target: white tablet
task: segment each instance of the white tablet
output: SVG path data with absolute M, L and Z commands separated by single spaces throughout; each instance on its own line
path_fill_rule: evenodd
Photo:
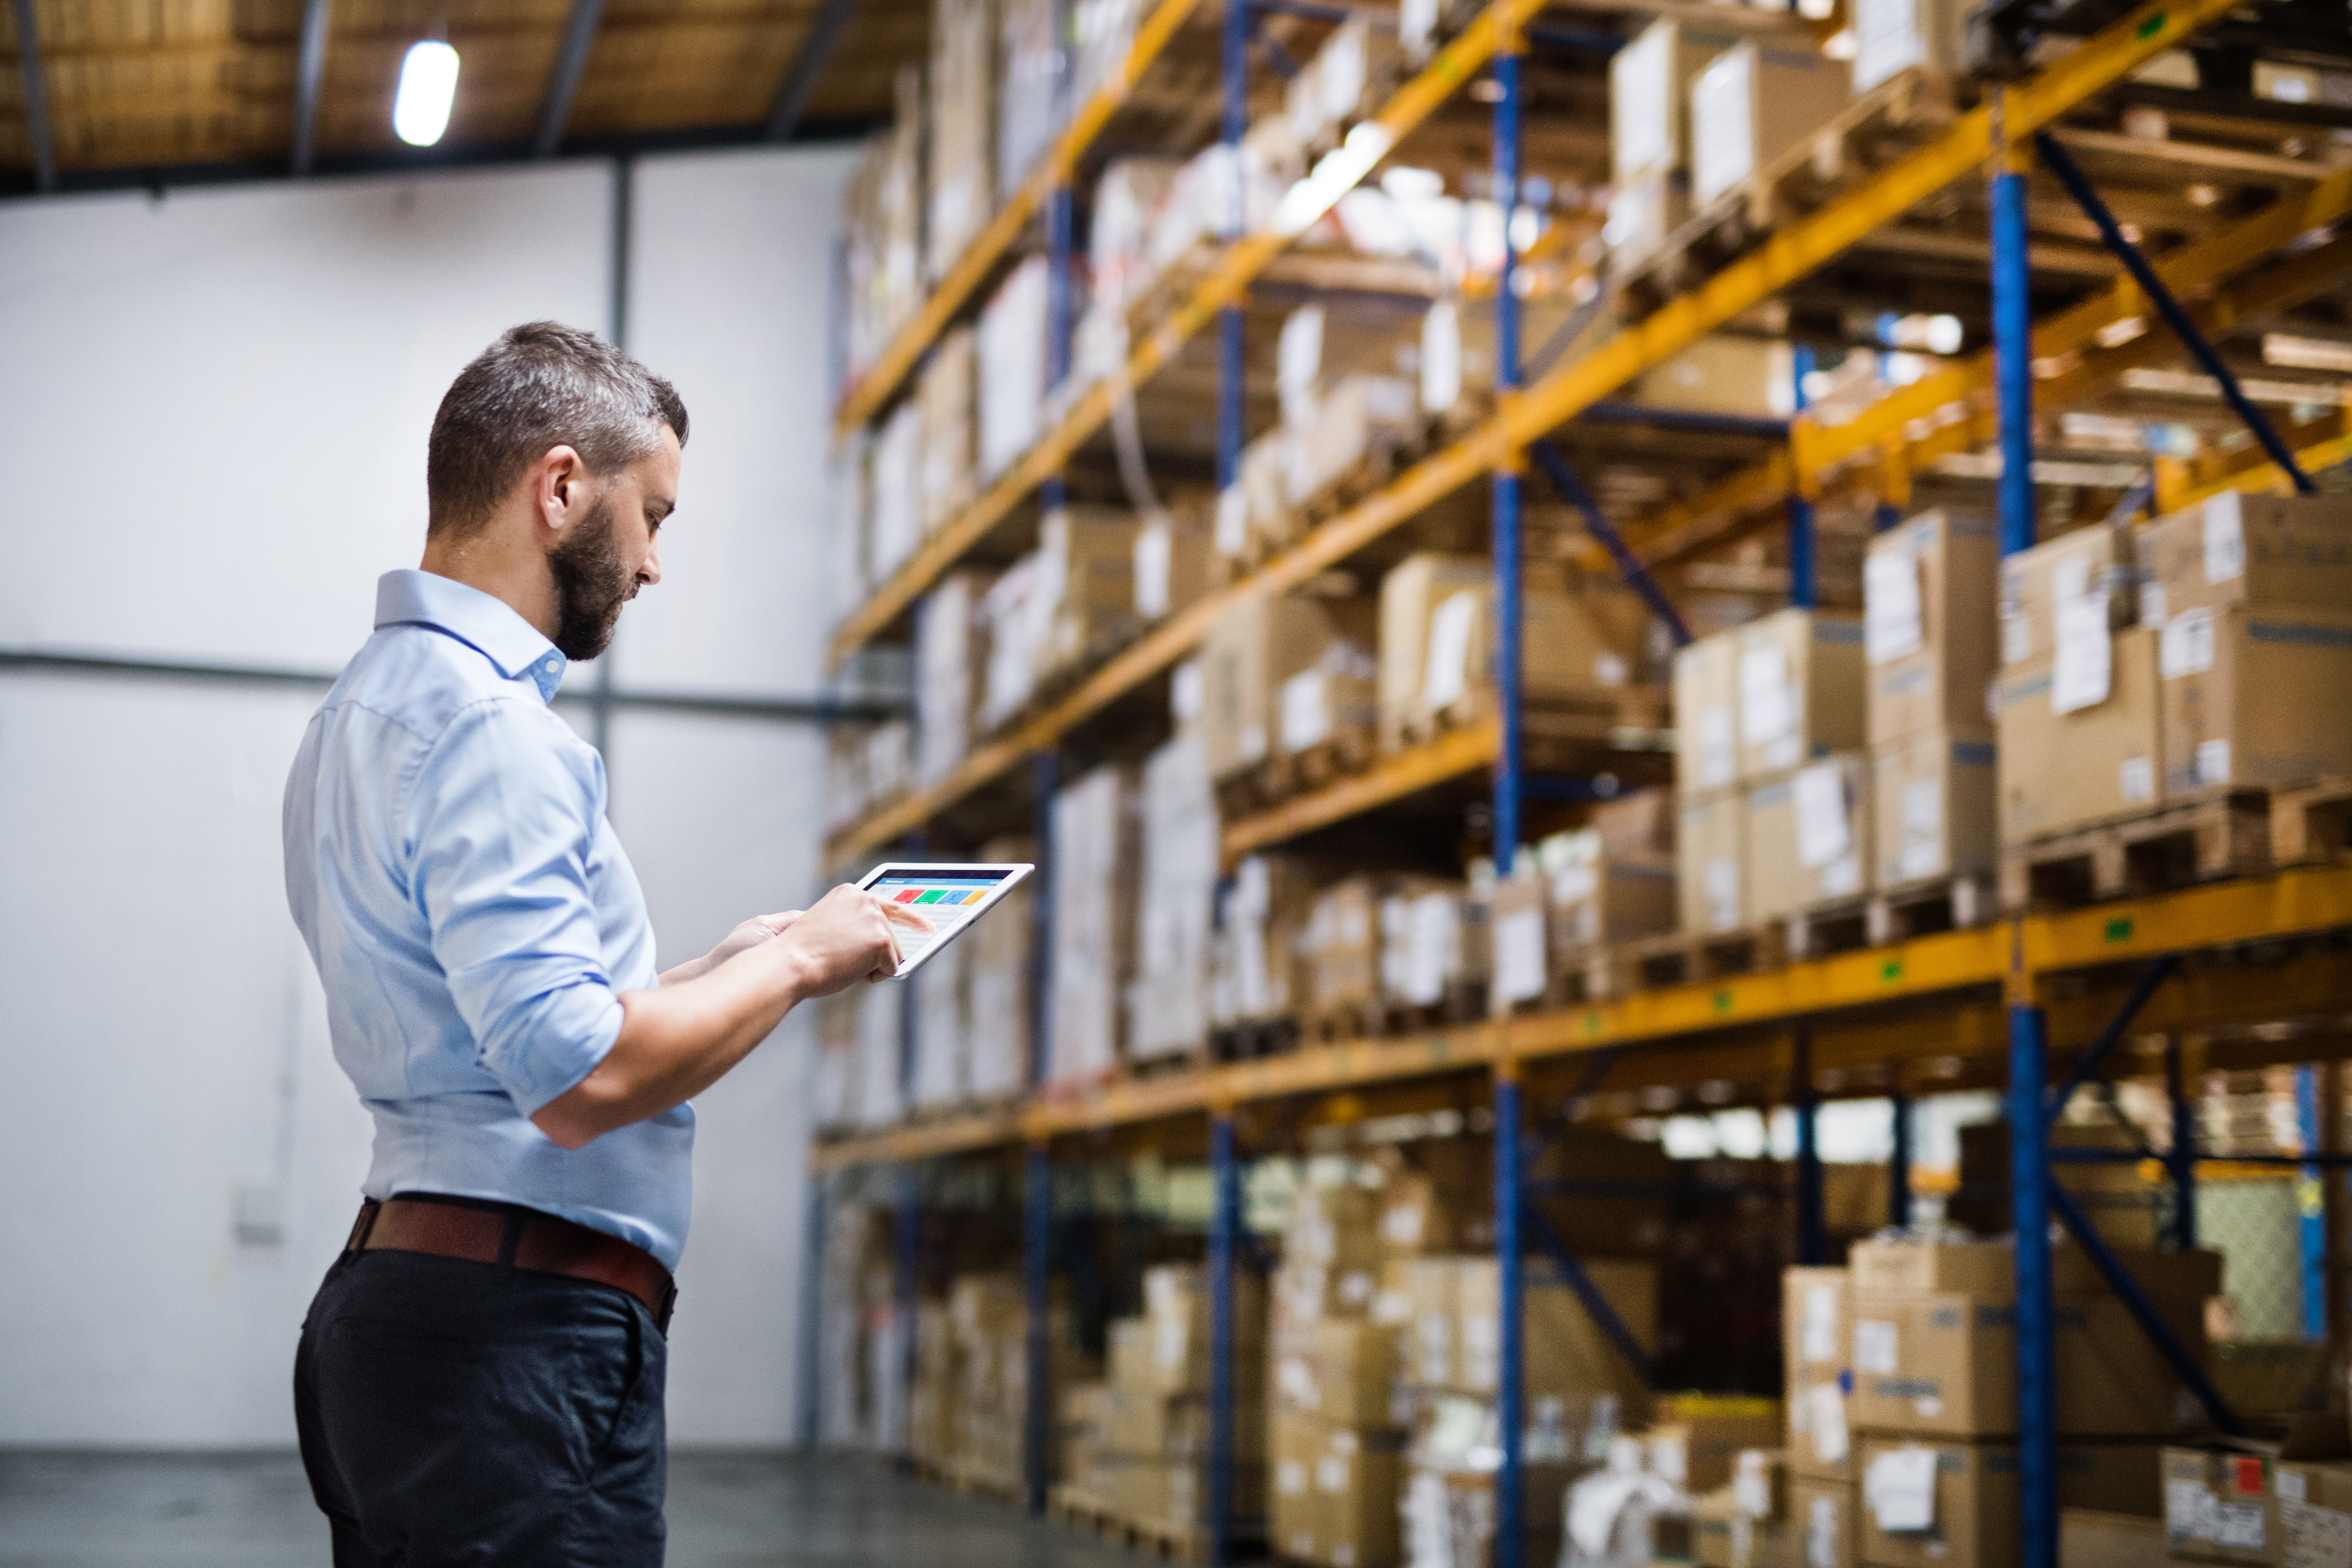
M 916 907 L 933 925 L 929 932 L 898 927 L 902 962 L 895 975 L 903 978 L 963 931 L 1034 868 L 1030 864 L 886 863 L 877 866 L 857 885 L 887 900 Z

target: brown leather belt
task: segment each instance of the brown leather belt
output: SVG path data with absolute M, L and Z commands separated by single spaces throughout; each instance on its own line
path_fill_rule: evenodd
M 677 1295 L 672 1276 L 649 1253 L 618 1237 L 525 1207 L 480 1200 L 414 1194 L 364 1202 L 345 1248 L 346 1254 L 376 1250 L 402 1250 L 547 1273 L 605 1285 L 626 1292 L 646 1306 L 665 1335 Z

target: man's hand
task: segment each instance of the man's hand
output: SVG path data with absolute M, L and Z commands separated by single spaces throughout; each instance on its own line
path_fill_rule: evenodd
M 745 921 L 713 953 L 744 943 L 693 974 L 673 970 L 659 989 L 625 993 L 621 1033 L 606 1057 L 580 1082 L 533 1114 L 532 1121 L 565 1149 L 579 1149 L 604 1132 L 657 1115 L 698 1094 L 751 1052 L 799 1001 L 835 994 L 858 979 L 888 980 L 901 963 L 898 931 L 932 929 L 923 915 L 852 886 L 838 886 L 811 909 Z
M 808 966 L 807 996 L 832 995 L 861 977 L 877 982 L 893 977 L 903 957 L 898 938 L 898 930 L 931 931 L 930 921 L 910 907 L 887 902 L 851 884 L 838 885 L 793 923 L 790 938 Z
M 751 918 L 737 925 L 723 941 L 706 954 L 676 966 L 660 976 L 662 985 L 673 985 L 703 975 L 735 956 L 781 934 L 804 912 L 795 910 Z

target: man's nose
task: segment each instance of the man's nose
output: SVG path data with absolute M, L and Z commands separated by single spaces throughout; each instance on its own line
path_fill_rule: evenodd
M 642 585 L 656 585 L 661 579 L 662 574 L 660 565 L 658 539 L 649 542 L 648 549 L 637 574 L 637 581 Z

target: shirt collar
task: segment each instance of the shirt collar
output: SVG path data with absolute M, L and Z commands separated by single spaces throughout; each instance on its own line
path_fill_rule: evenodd
M 527 674 L 543 700 L 550 702 L 562 680 L 568 662 L 546 637 L 504 601 L 452 579 L 418 569 L 388 571 L 379 578 L 374 626 L 378 628 L 403 624 L 423 625 L 443 631 L 479 651 L 509 680 Z

